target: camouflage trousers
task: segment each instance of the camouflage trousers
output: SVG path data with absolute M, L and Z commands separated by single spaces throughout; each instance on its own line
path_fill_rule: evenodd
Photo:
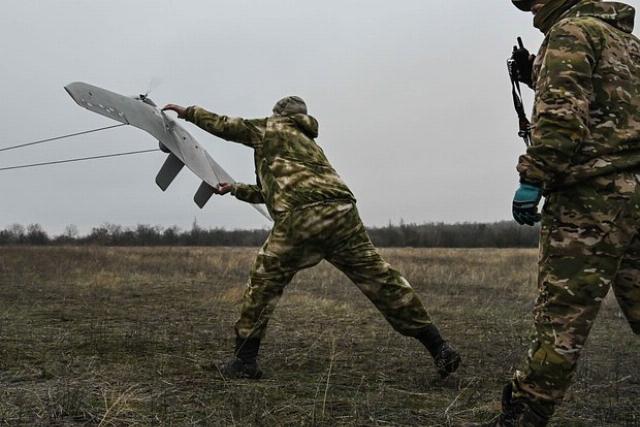
M 634 333 L 640 334 L 640 239 L 638 232 L 640 225 L 640 173 L 622 172 L 597 178 L 579 186 L 550 194 L 543 209 L 539 265 L 539 293 L 534 310 L 535 338 L 529 351 L 525 369 L 516 372 L 513 382 L 514 396 L 524 398 L 541 414 L 550 416 L 561 401 L 571 381 L 578 359 L 603 300 L 611 288 Z
M 415 292 L 405 278 L 384 261 L 371 242 L 362 223 L 355 205 L 349 202 L 326 202 L 309 206 L 287 213 L 283 218 L 278 218 L 267 240 L 260 249 L 250 274 L 250 279 L 243 297 L 240 318 L 235 325 L 236 333 L 243 338 L 263 337 L 269 320 L 284 289 L 298 271 L 315 265 L 325 259 L 346 274 L 373 303 L 397 331 L 408 336 L 414 336 L 431 323 L 430 317 Z

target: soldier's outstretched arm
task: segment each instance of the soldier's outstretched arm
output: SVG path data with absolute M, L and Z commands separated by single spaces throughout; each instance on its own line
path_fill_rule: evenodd
M 265 203 L 260 187 L 257 185 L 253 185 L 237 183 L 232 186 L 231 193 L 239 200 L 255 204 L 261 204 Z
M 258 204 L 265 203 L 261 192 L 261 188 L 257 185 L 253 185 L 238 183 L 231 183 L 223 182 L 213 188 L 213 193 L 222 196 L 230 193 L 238 199 L 250 203 Z
M 197 106 L 191 106 L 186 108 L 175 104 L 168 104 L 162 109 L 165 110 L 175 111 L 179 117 L 193 123 L 204 130 L 212 134 L 228 141 L 237 142 L 250 147 L 255 147 L 257 143 L 261 141 L 266 128 L 266 119 L 247 119 L 230 117 L 213 113 Z
M 590 137 L 589 123 L 590 101 L 593 91 L 592 76 L 597 58 L 595 42 L 579 22 L 567 21 L 553 29 L 549 35 L 548 47 L 537 82 L 532 135 L 532 144 L 525 155 L 521 156 L 517 169 L 523 182 L 551 188 L 568 168 L 581 143 Z

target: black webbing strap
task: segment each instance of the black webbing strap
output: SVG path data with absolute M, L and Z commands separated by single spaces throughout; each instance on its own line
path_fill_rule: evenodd
M 524 141 L 527 148 L 531 143 L 531 124 L 527 116 L 525 111 L 520 87 L 520 83 L 517 78 L 517 74 L 515 69 L 515 62 L 512 58 L 507 61 L 507 65 L 512 87 L 512 96 L 514 105 L 519 121 L 519 130 L 518 134 Z

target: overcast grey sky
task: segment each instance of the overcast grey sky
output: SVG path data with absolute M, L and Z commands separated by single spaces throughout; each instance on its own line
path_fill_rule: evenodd
M 518 11 L 506 0 L 323 0 L 236 0 L 70 1 L 4 0 L 0 22 L 2 53 L 0 68 L 1 117 L 0 147 L 115 123 L 78 107 L 62 88 L 71 81 L 83 81 L 124 94 L 138 94 L 150 88 L 156 103 L 198 104 L 215 112 L 244 117 L 268 116 L 275 100 L 292 93 L 303 97 L 320 123 L 319 143 L 356 195 L 363 220 L 371 226 L 390 222 L 509 220 L 511 198 L 517 182 L 515 163 L 524 146 L 517 136 L 505 61 L 516 36 L 522 35 L 528 47 L 535 51 L 543 36 L 531 27 L 531 16 Z M 248 228 L 269 226 L 255 210 L 231 197 L 212 199 L 202 211 L 191 201 L 200 181 L 186 169 L 164 194 L 153 181 L 166 156 L 154 154 L 0 173 L 0 225 L 38 223 L 57 234 L 68 224 L 76 224 L 82 232 L 105 222 L 134 226 L 140 223 L 189 228 L 194 219 L 206 227 Z M 14 152 L 0 153 L 0 166 L 152 148 L 158 145 L 150 136 L 134 128 L 121 128 Z M 187 124 L 187 128 L 238 181 L 254 182 L 252 153 L 249 149 L 217 139 Z M 627 1 L 638 8 L 640 0 Z

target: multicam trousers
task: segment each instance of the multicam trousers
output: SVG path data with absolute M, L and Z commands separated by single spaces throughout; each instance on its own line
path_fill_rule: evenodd
M 634 333 L 640 334 L 640 208 L 640 172 L 622 172 L 597 178 L 575 187 L 551 194 L 543 209 L 539 266 L 539 293 L 534 310 L 536 335 L 529 353 L 525 369 L 516 372 L 513 382 L 514 396 L 528 400 L 533 408 L 544 415 L 552 415 L 555 405 L 561 401 L 570 383 L 578 358 L 603 300 L 611 287 Z
M 414 291 L 405 278 L 384 261 L 370 241 L 354 203 L 341 201 L 315 204 L 289 212 L 283 218 L 278 218 L 267 240 L 260 250 L 251 271 L 249 283 L 244 294 L 240 318 L 234 326 L 239 337 L 246 338 L 263 338 L 268 322 L 285 287 L 299 270 L 311 267 L 326 259 L 347 275 L 374 304 L 397 331 L 408 336 L 414 336 L 431 323 L 430 317 Z

